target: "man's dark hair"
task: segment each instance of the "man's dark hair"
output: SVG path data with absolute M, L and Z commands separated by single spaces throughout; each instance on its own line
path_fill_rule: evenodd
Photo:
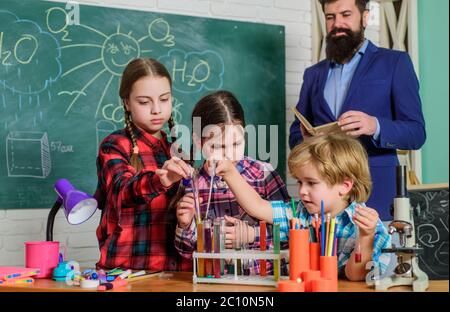
M 355 2 L 361 14 L 366 10 L 368 9 L 368 2 L 369 4 L 370 0 L 355 0 Z M 325 12 L 325 4 L 336 2 L 338 0 L 319 0 L 320 4 L 321 3 L 323 11 Z

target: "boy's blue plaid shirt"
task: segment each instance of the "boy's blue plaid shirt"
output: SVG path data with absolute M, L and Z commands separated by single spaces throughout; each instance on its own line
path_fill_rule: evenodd
M 355 213 L 355 208 L 359 203 L 353 202 L 349 206 L 336 216 L 336 236 L 338 240 L 338 264 L 339 270 L 344 268 L 355 247 L 357 231 L 357 227 L 354 223 L 352 218 Z M 376 267 L 380 275 L 383 275 L 389 264 L 390 258 L 390 254 L 381 254 L 382 249 L 391 247 L 391 238 L 381 220 L 379 219 L 377 225 L 374 240 L 372 259 L 374 263 L 372 269 Z M 273 218 L 273 222 L 280 224 L 280 237 L 281 241 L 288 241 L 289 227 L 289 221 L 292 217 L 292 208 L 289 203 L 281 201 L 272 201 Z M 300 220 L 302 224 L 306 224 L 306 219 L 311 225 L 313 216 L 310 215 L 300 200 L 297 206 L 296 215 Z M 365 206 L 365 204 L 358 205 Z

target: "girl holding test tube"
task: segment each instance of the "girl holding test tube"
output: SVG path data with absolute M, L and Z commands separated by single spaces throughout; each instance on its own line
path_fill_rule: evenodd
M 245 125 L 244 112 L 242 107 L 234 95 L 227 91 L 218 91 L 204 97 L 197 104 L 192 113 L 193 135 L 193 141 L 197 149 L 201 149 L 205 161 L 199 171 L 198 176 L 199 211 L 201 220 L 224 217 L 228 225 L 225 229 L 226 243 L 226 248 L 235 248 L 232 243 L 238 239 L 242 245 L 252 249 L 259 249 L 259 227 L 258 223 L 261 218 L 256 205 L 249 210 L 245 210 L 241 208 L 234 193 L 230 190 L 228 176 L 221 177 L 223 168 L 240 177 L 245 185 L 264 199 L 290 201 L 284 182 L 270 164 L 255 160 L 244 155 L 245 145 L 244 129 Z M 193 193 L 189 189 L 181 187 L 174 205 L 177 211 L 178 225 L 176 231 L 175 246 L 183 257 L 190 259 L 197 243 L 196 223 L 198 218 L 194 218 L 196 211 Z M 235 227 L 243 226 L 241 233 L 245 233 L 244 237 L 236 237 Z M 255 261 L 251 273 L 259 274 L 259 261 Z M 267 272 L 271 272 L 271 264 L 267 262 Z M 195 126 L 196 122 L 200 122 L 200 127 Z M 193 147 L 190 152 L 193 160 Z M 239 222 L 239 220 L 248 221 L 248 227 L 246 222 Z

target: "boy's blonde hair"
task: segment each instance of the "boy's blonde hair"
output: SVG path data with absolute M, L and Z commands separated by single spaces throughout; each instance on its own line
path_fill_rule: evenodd
M 354 184 L 348 195 L 349 201 L 366 202 L 370 194 L 372 185 L 368 163 L 368 159 L 366 151 L 359 141 L 346 135 L 338 134 L 330 134 L 311 137 L 304 140 L 301 144 L 296 146 L 291 152 L 288 159 L 288 166 L 291 175 L 296 178 L 295 173 L 301 167 L 309 163 L 315 167 L 321 177 L 330 186 L 341 183 L 346 179 L 352 180 Z

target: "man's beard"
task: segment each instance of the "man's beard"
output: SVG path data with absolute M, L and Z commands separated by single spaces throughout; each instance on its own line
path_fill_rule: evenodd
M 341 64 L 348 60 L 352 58 L 357 49 L 364 40 L 364 28 L 361 24 L 360 30 L 355 32 L 349 29 L 341 28 L 335 28 L 327 34 L 326 41 L 326 55 L 328 60 L 336 62 Z M 334 35 L 341 32 L 346 34 L 336 37 Z

